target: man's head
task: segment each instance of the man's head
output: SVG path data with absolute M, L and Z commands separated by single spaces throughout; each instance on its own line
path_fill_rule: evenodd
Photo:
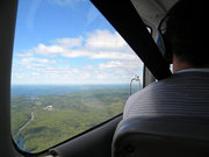
M 208 37 L 207 36 L 208 22 L 208 18 L 207 9 L 209 10 L 207 3 L 207 1 L 203 0 L 180 0 L 169 12 L 167 16 L 166 27 L 166 31 L 165 36 L 166 44 L 168 44 L 169 50 L 173 57 L 172 60 L 174 66 L 180 66 L 180 69 L 191 68 L 191 67 L 196 68 L 208 67 L 209 63 L 209 57 L 208 59 L 209 54 L 208 49 L 209 43 L 206 43 Z

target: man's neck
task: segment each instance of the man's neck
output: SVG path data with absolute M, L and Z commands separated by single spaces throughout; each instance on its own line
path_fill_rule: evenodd
M 178 71 L 187 69 L 191 68 L 195 68 L 190 64 L 181 60 L 174 55 L 173 58 L 173 71 L 174 73 Z

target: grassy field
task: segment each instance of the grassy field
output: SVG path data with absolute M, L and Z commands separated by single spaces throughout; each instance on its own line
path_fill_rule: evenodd
M 72 137 L 122 112 L 125 102 L 128 97 L 128 89 L 118 89 L 114 88 L 112 89 L 97 89 L 85 91 L 75 92 L 67 94 L 61 95 L 45 95 L 33 97 L 25 96 L 13 96 L 12 101 L 12 133 L 15 140 L 18 144 L 20 148 L 24 149 L 30 152 L 38 152 L 59 143 Z M 32 111 L 34 116 L 30 123 L 25 127 L 23 126 L 30 120 Z M 17 134 L 18 130 L 22 127 L 21 136 Z

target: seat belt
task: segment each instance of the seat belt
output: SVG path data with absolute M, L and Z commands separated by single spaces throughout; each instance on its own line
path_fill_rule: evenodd
M 91 1 L 96 7 L 106 18 L 112 25 L 120 34 L 126 41 L 144 63 L 151 72 L 155 78 L 159 80 L 164 79 L 170 76 L 171 76 L 171 71 L 170 71 L 168 63 L 166 62 L 150 34 L 147 29 L 146 26 L 137 12 L 135 8 L 130 0 L 91 0 Z

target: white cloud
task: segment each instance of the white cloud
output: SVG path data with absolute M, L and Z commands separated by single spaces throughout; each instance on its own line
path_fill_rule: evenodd
M 28 57 L 26 57 L 22 58 L 15 62 L 17 63 L 13 65 L 13 72 L 24 73 L 42 72 L 48 67 L 55 65 L 56 65 L 56 60 L 51 60 L 44 58 Z
M 108 63 L 113 65 L 110 66 L 106 65 L 92 66 L 92 65 L 81 67 L 76 68 L 74 67 L 66 67 L 64 68 L 55 66 L 41 67 L 40 68 L 34 67 L 28 70 L 29 71 L 28 73 L 25 69 L 21 76 L 20 78 L 18 73 L 12 74 L 14 75 L 13 80 L 16 84 L 70 84 L 98 84 L 119 83 L 129 83 L 132 78 L 137 74 L 141 76 L 142 76 L 142 72 L 140 68 L 139 67 L 122 69 L 121 67 L 121 63 Z
M 71 58 L 84 57 L 88 57 L 88 58 L 92 56 L 93 54 L 93 53 L 87 50 L 77 49 L 79 50 L 67 50 L 62 53 L 62 57 L 63 56 Z
M 80 37 L 78 38 L 60 38 L 55 40 L 55 43 L 62 47 L 71 48 L 76 47 L 80 47 L 82 44 L 82 38 Z
M 31 52 L 26 52 L 24 53 L 19 53 L 15 56 L 22 57 L 24 58 L 25 57 L 32 57 L 33 55 L 33 53 Z
M 19 67 L 15 70 L 13 70 L 13 82 L 21 84 L 51 84 L 86 84 L 109 83 L 128 83 L 132 77 L 133 77 L 137 74 L 142 76 L 142 69 L 140 60 L 128 46 L 120 36 L 116 32 L 112 33 L 106 30 L 96 30 L 96 31 L 89 33 L 86 39 L 84 36 L 76 38 L 59 38 L 54 40 L 48 44 L 44 43 L 41 43 L 34 47 L 15 56 L 19 57 L 15 62 L 15 67 Z M 90 59 L 88 63 L 83 62 L 81 66 L 78 61 L 77 65 L 71 64 L 71 61 L 75 62 L 74 58 L 79 59 L 79 57 L 83 57 L 87 59 Z M 99 61 L 95 64 L 96 59 Z M 105 61 L 101 61 L 101 59 L 105 59 Z M 22 73 L 19 77 L 18 73 Z
M 45 58 L 41 58 L 29 57 L 24 57 L 26 58 L 22 58 L 20 62 L 21 62 L 21 64 L 25 65 L 35 63 L 48 64 L 56 62 L 54 60 L 50 60 Z
M 31 50 L 28 51 L 30 52 L 40 54 L 59 54 L 64 52 L 65 50 L 66 49 L 61 46 L 57 45 L 51 45 L 39 44 Z
M 66 57 L 72 58 L 81 57 L 86 57 L 92 59 L 103 59 L 120 60 L 134 60 L 136 59 L 136 55 L 129 53 L 128 53 L 121 51 L 99 51 L 83 50 L 67 50 L 62 53 L 61 54 Z
M 47 44 L 41 43 L 36 46 L 33 48 L 23 53 L 20 53 L 20 56 L 31 56 L 31 54 L 37 54 L 54 55 L 54 56 L 58 55 L 71 58 L 82 57 L 87 57 L 93 59 L 111 59 L 118 60 L 116 59 L 123 60 L 133 60 L 137 57 L 136 56 L 133 51 L 129 47 L 118 33 L 115 32 L 111 33 L 110 31 L 106 30 L 96 30 L 96 31 L 89 33 L 86 39 L 84 40 L 83 41 L 83 37 L 73 38 L 61 38 L 57 39 L 51 44 Z
M 99 65 L 101 66 L 98 67 L 103 68 L 110 68 L 121 67 L 123 65 L 122 62 L 118 61 L 111 61 L 107 63 L 103 63 Z
M 41 74 L 37 72 L 32 72 L 31 75 L 34 76 L 40 76 Z
M 121 51 L 102 51 L 98 52 L 92 53 L 91 58 L 94 59 L 105 59 L 120 60 L 134 60 L 136 57 L 136 55 L 132 54 L 129 52 L 129 53 Z
M 114 61 L 114 60 L 103 63 L 102 63 L 98 66 L 102 69 L 112 69 L 116 68 L 121 69 L 129 69 L 133 70 L 137 69 L 141 66 L 143 65 L 141 61 L 138 59 L 134 59 L 136 60 L 127 61 L 129 60 L 118 60 Z
M 97 30 L 89 34 L 86 43 L 86 47 L 93 49 L 121 49 L 125 47 L 126 45 L 125 41 L 123 39 L 117 32 L 111 33 L 110 31 L 106 30 Z

